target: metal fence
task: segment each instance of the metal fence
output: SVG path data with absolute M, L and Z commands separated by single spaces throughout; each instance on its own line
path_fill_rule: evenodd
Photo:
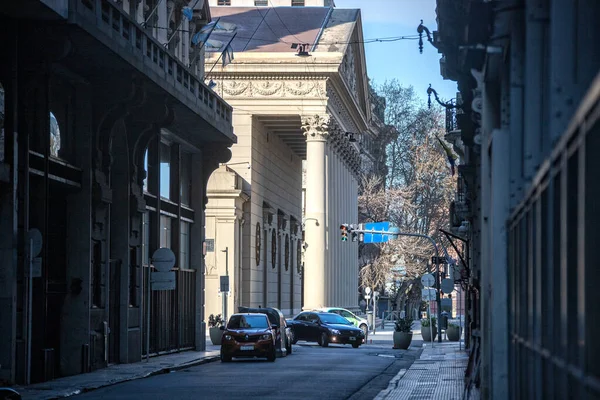
M 151 291 L 151 306 L 150 325 L 149 329 L 145 318 L 143 354 L 146 355 L 146 333 L 150 331 L 150 355 L 154 355 L 176 351 L 187 350 L 195 347 L 195 270 L 176 270 L 176 290 Z M 144 270 L 144 276 L 145 286 L 148 282 L 148 270 L 147 266 Z M 148 304 L 148 295 L 144 292 L 144 305 Z
M 597 304 L 597 284 L 600 278 L 600 269 L 596 263 L 596 250 L 600 244 L 600 209 L 596 204 L 600 195 L 600 159 L 596 153 L 600 146 L 600 90 L 595 90 L 596 97 L 588 97 L 576 115 L 578 119 L 560 141 L 535 178 L 530 191 L 511 217 L 509 225 L 510 354 L 511 398 L 544 399 L 564 399 L 569 398 L 600 399 L 600 363 L 596 360 L 600 350 L 598 339 L 600 335 L 600 308 Z

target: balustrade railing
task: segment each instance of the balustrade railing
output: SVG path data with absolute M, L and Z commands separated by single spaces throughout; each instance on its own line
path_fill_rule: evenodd
M 108 0 L 71 0 L 72 10 L 78 17 L 82 17 L 94 24 L 100 30 L 114 38 L 116 43 L 128 49 L 135 55 L 142 58 L 144 65 L 150 67 L 164 79 L 164 84 L 173 86 L 178 92 L 182 93 L 200 109 L 230 124 L 232 111 L 232 107 L 217 95 L 167 48 L 162 44 L 139 24 L 115 2 Z

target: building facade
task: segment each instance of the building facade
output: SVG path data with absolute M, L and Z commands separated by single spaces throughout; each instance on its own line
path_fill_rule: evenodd
M 0 151 L 0 332 L 0 381 L 7 383 L 31 383 L 86 372 L 113 364 L 139 361 L 144 357 L 182 349 L 204 349 L 205 340 L 203 296 L 204 278 L 204 213 L 208 177 L 219 164 L 230 159 L 230 147 L 236 140 L 232 130 L 231 107 L 203 83 L 203 52 L 190 43 L 190 36 L 210 20 L 210 8 L 199 0 L 188 20 L 183 11 L 188 2 L 174 1 L 41 0 L 22 3 L 5 2 L 0 6 L 1 40 L 0 84 L 3 88 Z M 149 279 L 153 252 L 165 246 L 175 253 L 175 290 L 150 290 Z
M 322 6 L 331 7 L 335 7 L 334 0 L 210 0 L 210 7 L 221 6 L 246 7 L 278 7 L 287 6 L 300 7 L 309 6 L 324 7 Z
M 463 275 L 468 286 L 467 296 L 468 338 L 471 356 L 466 380 L 480 385 L 483 399 L 526 399 L 600 398 L 600 370 L 594 356 L 599 350 L 595 337 L 599 334 L 594 289 L 599 270 L 592 257 L 599 238 L 596 227 L 600 219 L 593 205 L 598 191 L 595 184 L 600 168 L 595 152 L 599 148 L 600 50 L 596 43 L 600 37 L 600 2 L 589 0 L 575 2 L 558 0 L 513 2 L 447 1 L 437 0 L 438 30 L 431 41 L 443 55 L 440 65 L 443 77 L 457 81 L 462 101 L 459 105 L 455 129 L 446 135 L 464 155 L 456 201 L 451 212 L 451 223 L 467 247 Z
M 214 254 L 207 256 L 207 268 L 212 271 L 207 278 L 207 314 L 222 312 L 218 279 L 229 265 L 229 275 L 236 274 L 230 284 L 229 311 L 240 305 L 279 307 L 285 314 L 293 314 L 304 308 L 331 306 L 357 308 L 358 271 L 357 243 L 340 241 L 339 224 L 358 222 L 357 193 L 363 140 L 369 135 L 370 106 L 364 52 L 359 11 L 322 7 L 258 9 L 237 7 L 219 7 L 212 10 L 214 18 L 237 27 L 238 32 L 256 32 L 252 37 L 234 37 L 232 44 L 235 54 L 233 62 L 224 68 L 218 62 L 219 52 L 207 58 L 208 78 L 216 85 L 215 90 L 233 106 L 233 122 L 238 142 L 232 149 L 232 160 L 211 176 L 208 209 L 215 215 L 213 223 L 207 218 L 207 240 L 215 238 Z M 290 45 L 289 40 L 316 44 L 302 57 Z M 225 44 L 236 33 L 214 32 L 210 39 Z M 230 249 L 228 263 L 224 261 L 226 247 Z

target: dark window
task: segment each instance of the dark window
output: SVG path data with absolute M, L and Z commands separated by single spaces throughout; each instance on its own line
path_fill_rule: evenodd
M 218 0 L 217 5 L 220 6 L 230 6 L 231 4 L 231 0 Z
M 190 223 L 181 220 L 180 225 L 180 246 L 179 269 L 190 269 L 190 238 L 189 234 L 190 228 Z
M 303 0 L 292 0 L 292 4 L 290 5 L 295 6 L 303 6 L 305 5 L 305 1 Z
M 92 303 L 93 307 L 103 308 L 102 307 L 102 246 L 100 241 L 93 241 L 92 277 Z
M 256 0 L 254 1 L 255 5 L 256 6 L 268 6 L 268 0 Z
M 130 267 L 129 290 L 129 305 L 133 307 L 137 306 L 137 275 L 138 271 L 137 258 L 137 248 L 133 246 L 130 249 Z
M 191 198 L 190 194 L 191 190 L 191 154 L 189 153 L 181 152 L 181 164 L 180 169 L 181 173 L 180 192 L 180 200 L 182 204 L 189 206 L 191 205 Z

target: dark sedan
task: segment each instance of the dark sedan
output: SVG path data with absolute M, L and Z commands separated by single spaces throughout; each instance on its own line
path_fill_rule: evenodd
M 307 311 L 299 314 L 293 319 L 287 320 L 292 332 L 292 343 L 295 344 L 298 340 L 302 340 L 310 342 L 316 342 L 323 347 L 327 347 L 330 343 L 335 344 L 350 344 L 355 348 L 359 347 L 363 341 L 364 337 L 364 332 L 359 328 L 354 327 L 352 323 L 339 315 L 331 313 Z

